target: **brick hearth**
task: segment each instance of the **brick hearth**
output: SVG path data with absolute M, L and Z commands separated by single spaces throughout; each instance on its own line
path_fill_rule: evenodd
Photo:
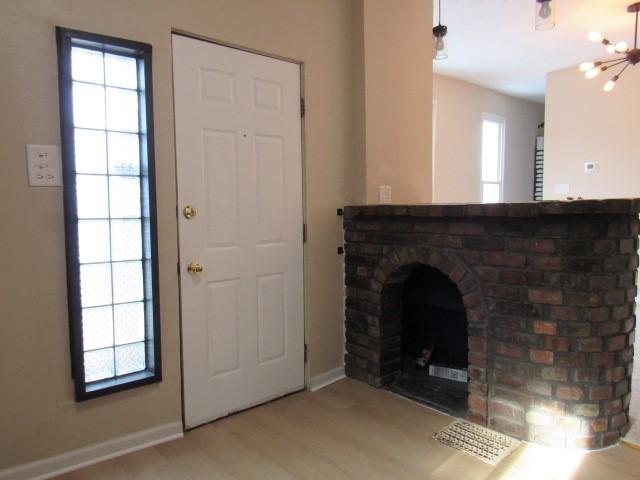
M 548 445 L 599 448 L 613 444 L 627 432 L 634 336 L 635 275 L 638 265 L 637 248 L 639 200 L 618 200 L 497 204 L 389 206 L 354 206 L 345 208 L 346 374 L 379 387 L 396 379 L 401 372 L 401 287 L 414 266 L 421 264 L 436 267 L 455 283 L 463 296 L 468 321 L 469 377 L 468 419 L 520 438 Z

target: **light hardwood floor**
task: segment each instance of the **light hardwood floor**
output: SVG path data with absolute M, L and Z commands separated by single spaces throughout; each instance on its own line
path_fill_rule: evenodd
M 431 439 L 435 432 L 450 422 L 451 418 L 410 402 L 383 390 L 375 389 L 357 381 L 345 379 L 315 393 L 305 392 L 290 396 L 193 430 L 182 439 L 156 446 L 61 476 L 58 480 L 134 480 L 301 479 L 380 479 L 531 480 L 608 479 L 623 480 L 640 478 L 640 451 L 621 446 L 589 453 L 548 449 L 524 444 L 497 467 L 491 467 L 465 454 L 446 447 Z

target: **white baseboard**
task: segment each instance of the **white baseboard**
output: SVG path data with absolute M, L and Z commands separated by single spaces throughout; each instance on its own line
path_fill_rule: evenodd
M 309 379 L 309 391 L 314 392 L 344 378 L 345 378 L 345 373 L 344 366 L 342 366 L 315 376 Z
M 178 438 L 183 436 L 182 422 L 175 422 L 124 436 L 111 440 L 30 463 L 0 471 L 0 480 L 42 480 L 106 460 Z

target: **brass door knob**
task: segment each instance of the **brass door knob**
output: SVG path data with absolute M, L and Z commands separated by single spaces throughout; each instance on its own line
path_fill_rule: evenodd
M 204 269 L 202 264 L 195 262 L 191 261 L 187 267 L 187 270 L 189 273 L 196 274 L 202 273 Z
M 197 211 L 194 206 L 188 205 L 186 206 L 185 206 L 183 210 L 183 214 L 186 219 L 191 219 L 196 216 L 197 212 Z

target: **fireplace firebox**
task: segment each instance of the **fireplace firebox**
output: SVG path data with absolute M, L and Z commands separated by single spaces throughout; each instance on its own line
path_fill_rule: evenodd
M 640 199 L 563 201 L 504 204 L 357 206 L 344 208 L 346 309 L 346 375 L 411 397 L 424 386 L 406 377 L 411 372 L 424 375 L 432 364 L 467 372 L 468 381 L 457 398 L 453 388 L 424 402 L 521 439 L 543 444 L 594 449 L 614 444 L 627 431 L 634 338 L 637 257 Z
M 401 287 L 401 337 L 402 375 L 386 386 L 392 391 L 459 417 L 465 417 L 467 412 L 467 377 L 468 357 L 466 312 L 461 295 L 455 283 L 437 269 L 420 264 L 413 266 L 407 278 Z

